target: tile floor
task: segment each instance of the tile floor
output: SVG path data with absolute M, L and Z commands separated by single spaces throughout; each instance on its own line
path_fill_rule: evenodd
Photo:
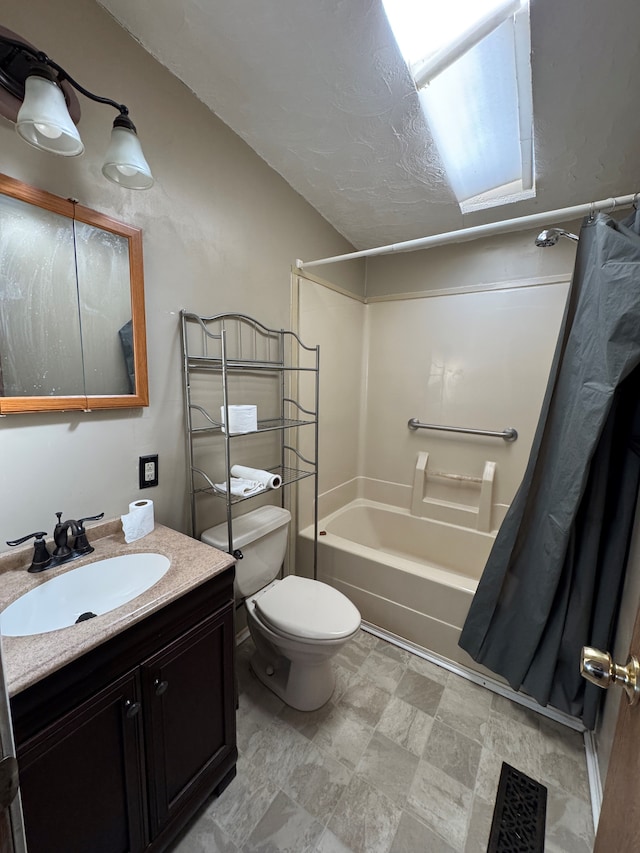
M 253 648 L 250 638 L 239 646 L 237 660 L 240 684 L 237 776 L 218 800 L 210 800 L 174 848 L 174 853 L 404 853 L 479 853 L 486 850 L 502 760 L 506 761 L 548 787 L 545 853 L 587 853 L 592 850 L 593 830 L 582 736 L 362 630 L 336 659 L 337 684 L 333 699 L 317 712 L 305 713 L 288 708 L 253 676 L 248 664 Z

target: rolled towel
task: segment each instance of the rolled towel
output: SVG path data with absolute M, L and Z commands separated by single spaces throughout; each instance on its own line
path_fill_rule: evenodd
M 232 477 L 230 479 L 230 490 L 231 494 L 240 497 L 249 497 L 266 490 L 266 486 L 262 483 L 258 481 Z M 214 484 L 214 488 L 221 492 L 226 493 L 228 485 L 224 482 Z
M 261 469 L 257 469 L 240 465 L 232 465 L 230 472 L 232 476 L 261 483 L 265 487 L 271 489 L 276 489 L 281 486 L 282 480 L 280 476 L 271 472 Z

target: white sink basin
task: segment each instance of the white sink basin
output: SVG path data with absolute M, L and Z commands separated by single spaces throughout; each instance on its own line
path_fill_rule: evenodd
M 136 553 L 101 560 L 82 566 L 49 580 L 26 593 L 6 608 L 0 615 L 0 629 L 3 636 L 25 636 L 49 632 L 73 625 L 83 613 L 101 615 L 130 601 L 150 588 L 162 578 L 171 564 L 167 557 L 154 553 Z

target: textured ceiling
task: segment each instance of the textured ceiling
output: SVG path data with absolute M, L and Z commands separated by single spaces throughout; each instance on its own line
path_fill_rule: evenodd
M 633 192 L 639 189 L 640 115 L 635 95 L 640 77 L 640 3 L 636 0 L 531 0 L 532 61 L 537 187 L 537 198 L 462 216 L 451 192 L 421 112 L 415 88 L 396 47 L 379 0 L 135 0 L 98 0 L 144 47 L 186 85 L 358 249 L 375 246 Z

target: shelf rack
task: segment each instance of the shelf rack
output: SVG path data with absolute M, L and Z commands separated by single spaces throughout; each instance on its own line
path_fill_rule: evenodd
M 317 574 L 319 346 L 306 346 L 294 331 L 271 329 L 248 315 L 236 313 L 202 316 L 183 309 L 180 314 L 183 365 L 185 425 L 187 448 L 191 533 L 198 537 L 197 495 L 209 494 L 225 502 L 229 550 L 234 555 L 233 528 L 233 507 L 257 496 L 235 496 L 230 492 L 232 445 L 235 440 L 267 433 L 280 433 L 279 458 L 276 463 L 259 466 L 281 477 L 280 502 L 284 506 L 286 487 L 308 477 L 314 477 L 314 578 Z M 277 414 L 259 418 L 255 432 L 236 434 L 224 430 L 222 421 L 213 414 L 224 409 L 224 423 L 229 423 L 229 405 L 255 401 L 237 398 L 251 393 L 234 382 L 244 375 L 254 381 L 260 377 L 276 378 L 277 391 L 275 395 L 266 387 L 265 392 Z M 313 429 L 313 452 L 311 458 L 305 457 L 295 443 L 298 428 Z M 214 445 L 203 463 L 196 464 L 197 444 L 207 436 L 213 437 Z M 312 402 L 305 408 L 294 395 L 300 393 L 300 377 L 306 374 L 312 379 L 306 390 Z M 220 463 L 222 454 L 225 490 L 218 489 L 210 470 Z M 220 450 L 214 446 L 219 436 Z

